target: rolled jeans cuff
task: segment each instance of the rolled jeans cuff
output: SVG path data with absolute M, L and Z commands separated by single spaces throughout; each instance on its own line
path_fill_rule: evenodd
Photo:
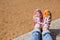
M 50 34 L 52 33 L 48 30 L 44 31 L 43 30 L 42 35 L 48 34 Z
M 38 31 L 39 32 L 41 31 L 38 29 L 34 29 L 32 32 Z

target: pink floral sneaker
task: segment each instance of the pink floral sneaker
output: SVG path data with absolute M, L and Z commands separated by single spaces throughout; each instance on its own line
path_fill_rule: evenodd
M 49 10 L 45 10 L 45 12 L 43 14 L 44 26 L 42 27 L 50 27 L 51 19 L 51 14 Z
M 34 16 L 33 16 L 35 28 L 42 28 L 43 19 L 43 15 L 41 11 L 38 9 L 37 8 L 34 12 Z

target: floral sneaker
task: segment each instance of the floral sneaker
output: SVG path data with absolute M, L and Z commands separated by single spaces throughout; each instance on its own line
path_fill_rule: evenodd
M 51 14 L 49 10 L 45 10 L 45 12 L 43 14 L 44 26 L 42 27 L 50 27 L 51 19 Z
M 38 9 L 37 8 L 34 12 L 34 16 L 33 16 L 35 28 L 42 28 L 43 19 L 43 15 L 41 11 Z

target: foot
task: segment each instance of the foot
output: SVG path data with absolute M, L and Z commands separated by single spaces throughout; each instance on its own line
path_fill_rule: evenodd
M 41 29 L 40 28 L 42 27 L 43 17 L 42 12 L 38 9 L 37 8 L 34 12 L 34 16 L 33 16 L 35 28 Z
M 43 26 L 43 31 L 48 30 L 50 26 L 51 20 L 51 14 L 49 10 L 45 10 L 45 12 L 43 14 L 44 25 Z

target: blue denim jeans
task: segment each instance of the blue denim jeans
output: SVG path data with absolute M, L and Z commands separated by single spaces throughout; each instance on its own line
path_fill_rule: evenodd
M 42 40 L 53 40 L 51 34 L 51 33 L 48 29 L 47 31 L 43 31 L 42 34 Z M 36 30 L 32 32 L 32 36 L 31 36 L 30 40 L 41 40 L 41 34 L 40 36 L 41 33 L 37 30 Z

